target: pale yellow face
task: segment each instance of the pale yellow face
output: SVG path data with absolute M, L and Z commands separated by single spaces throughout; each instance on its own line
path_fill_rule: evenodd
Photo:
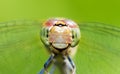
M 53 26 L 50 30 L 49 35 L 48 33 L 49 37 L 49 41 L 52 45 L 54 47 L 59 49 L 63 49 L 68 47 L 68 45 L 72 43 L 72 34 L 70 28 L 66 26 Z

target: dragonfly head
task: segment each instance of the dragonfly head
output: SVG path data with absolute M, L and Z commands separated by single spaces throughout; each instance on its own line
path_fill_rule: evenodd
M 44 23 L 42 24 L 44 25 L 42 30 L 41 33 L 41 39 L 43 43 L 49 47 L 50 46 L 51 46 L 56 49 L 60 50 L 67 49 L 69 47 L 74 47 L 78 44 L 80 37 L 80 30 L 78 26 L 75 22 L 71 20 L 65 19 L 53 18 L 55 19 L 50 19 L 48 20 Z

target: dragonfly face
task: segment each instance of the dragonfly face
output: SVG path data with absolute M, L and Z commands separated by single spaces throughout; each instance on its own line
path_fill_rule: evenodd
M 63 26 L 62 23 L 60 27 L 60 25 L 56 26 L 53 26 L 50 30 L 49 35 L 48 33 L 49 37 L 48 38 L 51 45 L 53 47 L 56 49 L 60 50 L 67 49 L 72 42 L 72 35 L 70 30 L 67 26 Z
M 74 47 L 78 44 L 80 37 L 80 31 L 78 26 L 74 21 L 66 19 L 54 18 L 55 19 L 50 19 L 46 21 L 43 25 L 43 28 L 41 32 L 41 39 L 43 43 L 47 46 L 52 47 L 49 49 L 52 49 L 54 53 L 68 49 L 70 47 Z

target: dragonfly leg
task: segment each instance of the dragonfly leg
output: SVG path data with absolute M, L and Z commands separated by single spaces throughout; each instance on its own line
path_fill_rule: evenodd
M 74 63 L 70 57 L 71 56 L 67 56 L 68 60 L 70 63 L 72 67 L 72 74 L 76 74 L 76 71 L 75 73 L 76 69 L 75 64 Z
M 40 74 L 49 74 L 49 72 L 43 68 L 39 73 Z
M 39 74 L 49 74 L 49 72 L 47 70 L 50 65 L 51 64 L 54 57 L 54 55 L 51 55 L 50 57 L 44 65 L 44 68 L 41 70 Z
M 50 72 L 50 74 L 54 74 L 54 73 L 56 66 L 55 64 L 54 64 L 51 69 Z

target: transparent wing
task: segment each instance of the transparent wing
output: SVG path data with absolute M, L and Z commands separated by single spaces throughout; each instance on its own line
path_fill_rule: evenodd
M 81 34 L 81 39 L 79 44 L 78 53 L 77 51 L 76 56 L 74 60 L 75 60 L 75 63 L 77 67 L 77 74 L 119 74 L 120 72 L 120 28 L 116 26 L 117 27 L 101 23 L 92 22 L 90 23 L 84 23 L 80 24 Z
M 46 57 L 46 58 L 48 57 L 43 55 L 46 55 L 45 51 L 44 53 L 44 49 L 43 44 L 42 46 L 39 36 L 40 38 L 40 23 L 37 22 L 39 21 L 18 20 L 20 21 L 12 21 L 1 23 L 0 24 L 0 74 L 9 74 L 7 73 L 12 74 L 36 74 L 43 65 L 43 64 L 46 59 L 43 58 L 43 56 Z
M 40 40 L 40 33 L 39 35 L 40 29 L 40 24 L 36 21 L 29 21 L 23 20 L 21 21 L 15 21 L 5 22 L 0 24 L 0 74 L 8 74 L 6 73 L 13 74 L 36 74 L 42 68 L 45 61 L 48 56 L 46 55 L 48 55 L 44 49 L 43 45 Z M 108 25 L 101 23 L 86 23 L 84 24 L 80 24 L 81 34 L 81 40 L 79 44 L 78 52 L 76 53 L 76 57 L 74 58 L 77 69 L 77 74 L 119 74 L 120 72 L 120 48 L 119 43 L 120 45 L 120 28 Z

